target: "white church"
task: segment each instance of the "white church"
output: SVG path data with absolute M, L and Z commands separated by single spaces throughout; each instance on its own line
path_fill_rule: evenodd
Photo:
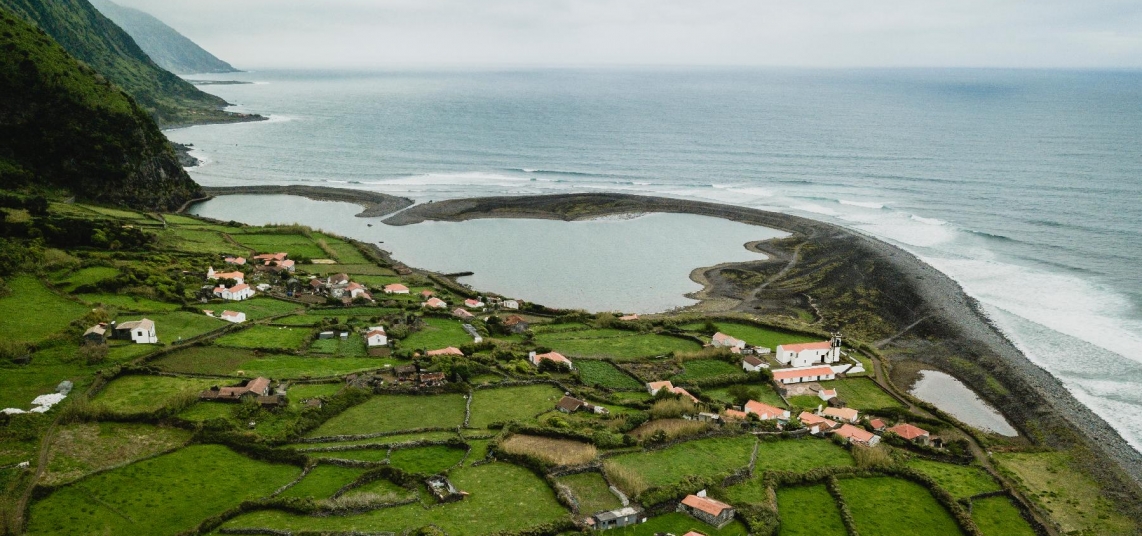
M 819 364 L 832 364 L 841 361 L 841 339 L 839 335 L 835 335 L 828 341 L 808 343 L 778 345 L 776 349 L 776 358 L 780 363 L 793 367 L 804 367 Z

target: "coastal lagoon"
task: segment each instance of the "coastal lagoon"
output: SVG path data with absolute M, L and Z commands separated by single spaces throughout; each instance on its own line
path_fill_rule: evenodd
M 226 221 L 232 220 L 255 225 L 299 223 L 378 245 L 409 265 L 443 273 L 475 272 L 459 280 L 481 291 L 489 291 L 558 308 L 579 308 L 591 311 L 660 312 L 697 303 L 684 295 L 703 288 L 688 277 L 694 269 L 724 263 L 765 259 L 762 254 L 744 249 L 747 242 L 787 236 L 781 231 L 704 216 L 660 213 L 612 217 L 572 222 L 530 219 L 479 219 L 460 222 L 427 222 L 406 226 L 387 226 L 378 218 L 357 218 L 362 207 L 348 203 L 320 201 L 289 195 L 227 195 L 194 205 L 190 213 Z
M 1017 436 L 1018 432 L 1006 421 L 1002 415 L 956 378 L 940 371 L 924 370 L 919 373 L 920 377 L 909 392 L 924 401 L 931 403 L 965 423 L 977 428 L 997 433 L 1006 436 Z

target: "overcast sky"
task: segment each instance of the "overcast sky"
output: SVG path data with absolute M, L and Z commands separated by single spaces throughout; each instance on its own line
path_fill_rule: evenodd
M 214 54 L 240 68 L 375 68 L 380 67 L 528 65 L 545 66 L 610 65 L 720 65 L 877 67 L 908 66 L 1039 67 L 1142 67 L 1142 1 L 1138 0 L 622 0 L 116 0 L 120 4 L 143 9 L 177 29 Z

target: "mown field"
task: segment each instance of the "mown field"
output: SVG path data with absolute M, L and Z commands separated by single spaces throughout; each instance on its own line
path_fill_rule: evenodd
M 784 487 L 777 490 L 778 511 L 780 518 L 779 536 L 846 536 L 847 532 L 841 518 L 841 513 L 832 496 L 823 484 L 811 486 Z
M 577 360 L 575 365 L 579 371 L 581 381 L 588 385 L 596 385 L 613 389 L 643 389 L 643 384 L 617 368 L 608 362 L 597 360 Z
M 924 487 L 910 481 L 886 477 L 843 479 L 839 480 L 839 488 L 853 516 L 858 531 L 864 534 L 889 534 L 905 536 L 953 535 L 962 533 L 952 517 L 931 495 Z
M 747 466 L 756 440 L 748 437 L 737 437 L 706 439 L 687 442 L 662 450 L 619 455 L 608 459 L 607 463 L 629 470 L 641 476 L 647 486 L 651 487 L 669 485 L 680 481 L 689 475 L 711 476 Z
M 805 335 L 741 323 L 719 321 L 713 323 L 719 331 L 744 341 L 751 346 L 768 347 L 775 351 L 777 346 L 783 344 L 791 344 L 820 341 L 824 338 L 809 335 Z M 698 332 L 704 328 L 704 324 L 698 323 L 683 325 L 683 329 Z
M 319 464 L 308 473 L 301 481 L 282 492 L 279 496 L 288 497 L 311 497 L 317 499 L 327 498 L 346 485 L 352 482 L 366 471 L 361 468 L 350 468 L 324 464 Z
M 378 433 L 436 427 L 449 428 L 460 426 L 464 420 L 465 402 L 463 395 L 453 394 L 426 396 L 404 395 L 389 395 L 373 397 L 363 403 L 353 407 L 331 419 L 309 434 L 310 437 L 316 437 Z
M 564 393 L 551 385 L 533 385 L 531 386 L 476 390 L 473 396 L 469 426 L 473 428 L 486 428 L 490 423 L 514 421 L 529 421 L 539 414 L 552 410 Z
M 903 407 L 901 403 L 886 392 L 871 379 L 867 378 L 851 378 L 843 380 L 827 381 L 819 382 L 823 388 L 836 390 L 838 397 L 845 401 L 848 407 L 860 410 L 872 410 L 886 408 Z M 790 403 L 796 406 L 806 408 L 815 408 L 823 402 L 814 395 L 790 397 Z
M 918 458 L 907 461 L 907 465 L 924 473 L 931 477 L 943 488 L 957 498 L 967 498 L 982 493 L 997 491 L 1001 489 L 1000 485 L 979 466 L 964 466 L 937 462 Z
M 238 348 L 256 348 L 286 350 L 299 350 L 309 341 L 313 334 L 312 330 L 300 328 L 265 326 L 257 325 L 243 330 L 225 335 L 217 339 L 215 343 L 220 346 L 226 346 Z
M 1037 533 L 1023 517 L 1009 498 L 1002 496 L 972 500 L 972 517 L 982 533 L 986 536 L 1032 536 Z
M 569 357 L 585 357 L 612 358 L 618 360 L 628 360 L 666 355 L 679 351 L 695 351 L 702 347 L 696 342 L 677 337 L 611 329 L 586 329 L 577 331 L 548 331 L 536 335 L 536 342 L 541 346 L 549 347 Z
M 431 350 L 440 349 L 451 346 L 458 347 L 472 342 L 472 338 L 461 328 L 462 324 L 459 320 L 439 318 L 425 318 L 425 327 L 400 341 L 401 348 Z

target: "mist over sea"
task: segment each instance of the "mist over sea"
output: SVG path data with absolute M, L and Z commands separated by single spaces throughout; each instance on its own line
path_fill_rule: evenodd
M 593 191 L 618 191 L 699 199 L 792 213 L 845 225 L 902 246 L 956 279 L 1020 348 L 1120 431 L 1138 449 L 1142 440 L 1142 72 L 963 70 L 562 70 L 346 73 L 324 72 L 257 72 L 218 76 L 257 83 L 204 87 L 249 111 L 271 116 L 269 122 L 195 127 L 168 132 L 172 140 L 194 144 L 204 163 L 191 173 L 203 185 L 308 184 L 376 190 L 425 201 L 459 197 Z

